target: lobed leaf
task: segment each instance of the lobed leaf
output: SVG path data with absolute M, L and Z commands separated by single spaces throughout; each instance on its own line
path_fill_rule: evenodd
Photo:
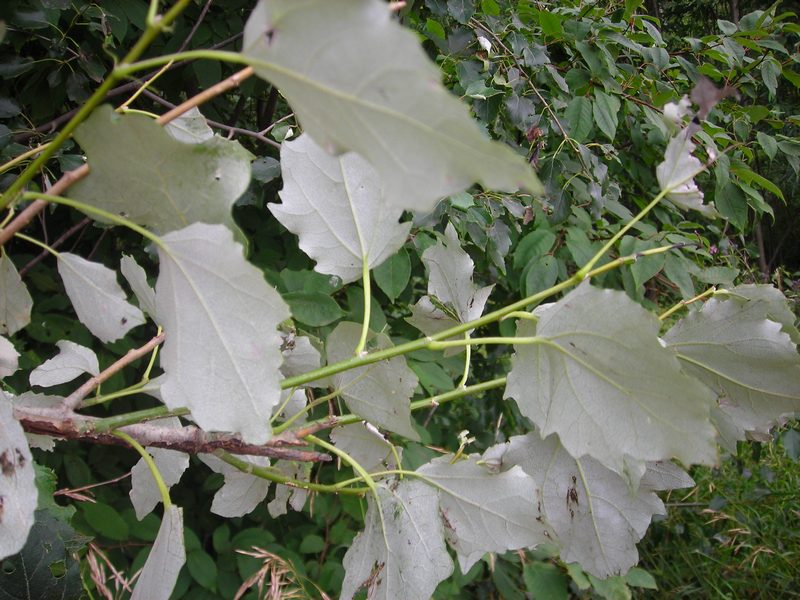
M 422 50 L 415 35 L 399 26 L 391 17 L 388 7 L 378 0 L 261 0 L 246 23 L 242 52 L 250 59 L 257 74 L 276 85 L 291 105 L 303 127 L 325 150 L 332 152 L 355 151 L 369 161 L 378 173 L 388 203 L 396 208 L 430 211 L 440 199 L 462 190 L 477 180 L 487 188 L 513 191 L 521 187 L 538 194 L 542 188 L 524 158 L 502 144 L 489 140 L 469 116 L 467 109 L 440 84 L 441 73 Z
M 354 423 L 337 427 L 331 431 L 330 438 L 334 445 L 348 454 L 368 472 L 379 469 L 397 469 L 391 449 L 392 445 L 374 426 L 365 421 L 360 423 Z
M 302 511 L 310 491 L 300 487 L 291 487 L 277 482 L 273 500 L 268 503 L 267 508 L 271 517 L 276 518 L 287 513 L 290 506 L 296 512 Z M 311 474 L 311 465 L 307 463 L 280 460 L 275 463 L 274 468 L 287 476 L 300 481 L 308 481 Z
M 241 246 L 234 241 L 231 231 L 223 226 L 197 223 L 163 237 L 163 247 L 159 248 L 160 271 L 156 286 L 156 309 L 167 336 L 159 357 L 166 375 L 159 391 L 169 408 L 187 407 L 200 427 L 206 430 L 238 432 L 248 443 L 264 443 L 270 436 L 269 416 L 280 397 L 281 340 L 277 330 L 278 324 L 289 317 L 287 307 L 276 291 L 266 283 L 261 272 L 244 259 Z

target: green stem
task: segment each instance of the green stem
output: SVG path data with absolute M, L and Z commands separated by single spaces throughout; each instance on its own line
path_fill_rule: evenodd
M 132 75 L 139 71 L 153 69 L 169 63 L 190 60 L 206 59 L 238 64 L 249 65 L 253 64 L 258 65 L 273 66 L 269 63 L 264 63 L 255 59 L 236 52 L 213 50 L 190 50 L 182 52 L 170 54 L 143 60 L 137 62 L 125 61 L 117 66 L 114 71 L 120 78 Z
M 375 499 L 376 503 L 380 506 L 380 500 L 375 482 L 371 475 L 354 459 L 348 454 L 337 447 L 313 435 L 309 435 L 303 438 L 313 444 L 321 447 L 340 458 L 357 473 L 362 477 L 365 484 L 369 489 Z
M 18 238 L 41 248 L 48 252 L 57 258 L 61 254 L 55 250 L 48 245 L 34 238 L 18 232 L 13 235 Z
M 690 304 L 708 297 L 716 293 L 716 287 L 711 287 L 703 292 L 687 300 L 682 300 L 658 316 L 660 320 L 664 320 L 679 310 Z
M 89 423 L 92 432 L 103 433 L 126 426 L 156 419 L 189 414 L 189 409 L 185 408 L 180 408 L 171 410 L 165 406 L 160 406 L 152 408 L 141 410 L 96 420 Z
M 456 387 L 461 388 L 465 386 L 469 375 L 471 363 L 471 345 L 466 345 L 465 352 L 465 364 L 463 374 L 459 382 Z M 464 334 L 465 340 L 469 340 L 470 333 L 468 332 Z
M 311 402 L 307 403 L 303 408 L 296 413 L 292 415 L 283 422 L 273 428 L 273 434 L 276 435 L 289 428 L 295 421 L 315 407 L 326 402 L 332 398 L 338 396 L 341 392 L 341 390 L 335 390 L 335 391 L 324 396 L 315 399 Z
M 151 455 L 135 440 L 130 436 L 123 432 L 119 431 L 113 431 L 112 434 L 124 440 L 136 450 L 141 456 L 148 466 L 159 490 L 165 510 L 171 508 L 172 505 L 168 489 Z
M 449 348 L 464 347 L 468 348 L 473 345 L 500 344 L 515 344 L 513 345 L 542 343 L 546 338 L 535 336 L 533 337 L 495 337 L 473 338 L 467 338 L 460 340 L 436 341 L 428 343 L 428 348 L 432 350 L 441 350 Z
M 75 130 L 104 99 L 110 90 L 123 75 L 115 68 L 43 151 L 39 155 L 17 178 L 0 198 L 0 209 L 4 208 L 14 201 L 27 184 L 44 166 L 53 155 L 72 134 Z M 178 0 L 172 8 L 159 19 L 155 19 L 147 28 L 137 42 L 124 58 L 122 63 L 126 64 L 137 60 L 160 32 L 167 28 L 189 4 L 191 0 Z
M 364 351 L 366 344 L 369 331 L 369 326 L 371 315 L 371 285 L 368 258 L 365 253 L 362 259 L 362 275 L 364 303 L 363 320 L 360 338 L 354 353 L 356 357 L 360 356 Z

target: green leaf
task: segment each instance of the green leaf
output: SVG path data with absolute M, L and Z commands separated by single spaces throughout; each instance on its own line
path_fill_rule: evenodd
M 539 259 L 530 262 L 523 273 L 522 280 L 522 288 L 525 295 L 528 296 L 547 289 L 556 283 L 558 276 L 558 262 L 553 255 L 544 255 Z
M 149 117 L 136 114 L 120 116 L 108 105 L 102 105 L 76 130 L 75 137 L 86 153 L 91 170 L 89 175 L 72 186 L 70 192 L 75 199 L 124 217 L 160 233 L 178 230 L 194 222 L 219 223 L 235 228 L 230 207 L 247 189 L 250 178 L 250 153 L 237 142 L 214 137 L 201 143 L 185 143 L 177 140 Z
M 400 356 L 337 374 L 332 377 L 334 388 L 340 390 L 342 397 L 351 411 L 377 426 L 385 428 L 417 442 L 420 438 L 411 425 L 410 401 L 418 382 L 417 378 L 407 365 L 404 357 Z M 326 343 L 326 350 L 329 365 L 352 357 L 360 336 L 361 325 L 356 323 L 342 322 L 329 334 Z M 392 345 L 388 336 L 371 332 L 369 340 L 370 350 L 384 349 Z
M 0 559 L 18 553 L 24 546 L 30 530 L 34 523 L 34 514 L 37 504 L 37 489 L 35 483 L 35 474 L 31 453 L 21 425 L 13 416 L 13 407 L 9 396 L 0 390 L 0 478 L 3 510 L 0 514 Z
M 5 252 L 0 257 L 0 334 L 11 335 L 24 328 L 30 321 L 31 312 L 33 305 L 33 301 L 14 264 Z
M 533 562 L 526 564 L 523 568 L 523 577 L 527 590 L 535 600 L 567 600 L 569 596 L 568 587 L 569 579 L 559 568 L 552 564 L 540 562 Z
M 243 471 L 225 462 L 212 454 L 199 454 L 200 460 L 216 473 L 221 473 L 224 477 L 224 484 L 215 494 L 211 508 L 212 513 L 228 518 L 241 517 L 250 513 L 265 499 L 269 489 L 270 481 Z M 269 459 L 262 456 L 247 456 L 246 461 L 255 466 L 264 467 L 269 465 Z
M 168 600 L 176 583 L 181 569 L 186 560 L 186 552 L 184 544 L 183 519 L 182 509 L 173 505 L 165 510 L 157 536 L 146 562 L 138 579 L 130 600 Z
M 515 269 L 523 269 L 531 260 L 538 259 L 550 251 L 556 239 L 556 235 L 551 231 L 547 229 L 537 229 L 523 236 L 515 247 L 514 254 L 513 265 Z
M 775 158 L 778 150 L 778 144 L 774 137 L 760 131 L 756 133 L 757 140 L 771 161 Z
M 703 193 L 694 181 L 694 177 L 703 171 L 703 165 L 693 154 L 696 147 L 691 140 L 691 127 L 683 130 L 669 140 L 665 153 L 664 161 L 658 165 L 656 171 L 659 184 L 662 191 L 667 192 L 666 197 L 672 204 L 684 210 L 694 209 L 710 217 L 716 216 L 716 211 L 713 204 L 703 204 Z
M 234 242 L 232 232 L 223 226 L 197 223 L 163 237 L 164 247 L 159 247 L 160 271 L 156 286 L 156 308 L 163 327 L 168 333 L 160 354 L 161 365 L 166 374 L 160 393 L 169 408 L 188 407 L 196 423 L 205 430 L 239 432 L 248 443 L 264 443 L 270 436 L 269 419 L 273 408 L 280 400 L 279 369 L 282 359 L 277 325 L 289 317 L 289 311 L 277 292 L 266 283 L 261 272 L 244 259 L 241 246 Z M 220 410 L 220 403 L 224 398 L 225 410 Z
M 387 295 L 392 302 L 404 291 L 410 281 L 411 273 L 411 264 L 410 259 L 406 250 L 402 248 L 398 252 L 389 258 L 374 270 L 373 274 L 375 281 L 380 289 Z
M 758 288 L 742 286 L 707 301 L 701 310 L 692 312 L 674 325 L 664 336 L 667 346 L 681 361 L 685 370 L 711 388 L 719 398 L 719 406 L 714 409 L 712 415 L 726 446 L 735 448 L 735 441 L 745 439 L 745 434 L 767 436 L 771 427 L 780 422 L 783 416 L 800 410 L 800 360 L 795 343 L 780 323 L 770 319 L 776 312 L 776 304 Z
M 581 96 L 577 96 L 571 100 L 567 107 L 564 115 L 568 122 L 570 137 L 579 142 L 585 142 L 588 138 L 593 126 L 593 113 L 592 102 L 588 98 Z
M 80 504 L 86 522 L 97 532 L 101 535 L 111 540 L 122 541 L 127 539 L 129 535 L 129 528 L 126 522 L 115 509 L 108 505 L 99 502 L 93 503 L 86 503 Z
M 594 120 L 598 127 L 606 136 L 610 141 L 614 141 L 618 124 L 618 115 L 621 105 L 619 99 L 615 96 L 607 94 L 601 90 L 596 88 L 594 91 L 595 101 L 593 105 L 593 112 Z
M 217 569 L 216 564 L 209 554 L 202 550 L 191 550 L 186 557 L 186 565 L 189 572 L 194 580 L 203 587 L 213 590 L 216 584 L 217 576 Z
M 728 182 L 715 196 L 715 204 L 722 217 L 726 218 L 736 227 L 741 231 L 746 227 L 748 220 L 748 204 L 744 194 L 739 187 Z
M 469 116 L 467 108 L 440 85 L 440 70 L 427 58 L 414 34 L 401 28 L 390 15 L 389 8 L 379 0 L 314 0 L 298 4 L 292 0 L 261 0 L 246 24 L 243 49 L 258 74 L 278 86 L 298 116 L 304 128 L 325 150 L 337 152 L 352 150 L 363 156 L 377 170 L 389 204 L 398 208 L 430 211 L 440 199 L 464 189 L 477 180 L 488 189 L 513 190 L 523 187 L 537 194 L 542 188 L 525 159 L 503 144 L 489 140 Z
M 782 71 L 781 63 L 772 57 L 771 53 L 761 64 L 759 68 L 764 85 L 769 89 L 770 98 L 774 98 L 777 92 L 778 78 L 781 75 Z
M 68 382 L 85 373 L 95 376 L 99 374 L 99 366 L 96 354 L 90 349 L 67 340 L 61 340 L 56 343 L 59 349 L 58 355 L 46 361 L 31 372 L 29 379 L 31 385 L 35 385 L 47 387 L 53 386 Z
M 254 160 L 251 166 L 251 173 L 253 179 L 261 183 L 267 183 L 275 179 L 281 175 L 281 165 L 279 161 L 271 157 L 262 157 Z
M 163 126 L 164 129 L 171 137 L 180 142 L 191 144 L 199 144 L 214 137 L 213 131 L 209 126 L 205 118 L 196 106 Z
M 345 576 L 340 597 L 344 600 L 350 600 L 361 587 L 368 586 L 370 600 L 429 600 L 438 583 L 449 577 L 453 570 L 453 564 L 444 544 L 444 531 L 438 508 L 438 495 L 435 489 L 413 479 L 406 479 L 387 486 L 382 484 L 378 486 L 379 505 L 372 495 L 368 496 L 364 530 L 354 540 L 344 557 Z
M 504 397 L 515 398 L 522 413 L 540 427 L 543 435 L 558 434 L 567 451 L 574 456 L 589 455 L 616 473 L 622 474 L 637 462 L 678 458 L 685 463 L 715 464 L 716 458 L 713 428 L 708 418 L 713 397 L 703 385 L 682 373 L 679 364 L 658 341 L 660 321 L 621 292 L 595 288 L 585 282 L 558 302 L 537 308 L 538 324 L 522 320 L 518 325 L 518 336 L 536 336 L 542 342 L 516 345 Z
M 541 513 L 532 500 L 537 497 L 538 489 L 532 478 L 519 468 L 512 468 L 501 473 L 492 472 L 489 467 L 478 463 L 479 455 L 474 455 L 451 464 L 453 455 L 436 458 L 416 471 L 434 482 L 439 491 L 439 508 L 445 519 L 445 528 L 448 540 L 457 553 L 461 571 L 465 573 L 487 552 L 502 552 L 536 546 L 552 539 L 552 531 L 542 522 Z
M 412 223 L 397 223 L 403 210 L 389 206 L 381 192 L 381 184 L 372 166 L 356 153 L 348 153 L 335 157 L 322 150 L 306 133 L 294 141 L 282 143 L 281 158 L 284 186 L 280 193 L 282 204 L 268 204 L 269 209 L 284 226 L 299 237 L 300 248 L 316 262 L 315 271 L 338 276 L 346 284 L 362 277 L 362 261 L 366 258 L 370 269 L 380 265 L 403 245 Z
M 545 36 L 558 37 L 563 36 L 562 18 L 556 14 L 542 9 L 539 13 L 539 23 Z
M 467 24 L 469 20 L 475 13 L 475 0 L 447 0 L 447 6 L 449 14 L 457 21 L 462 24 Z
M 331 297 L 324 294 L 318 293 L 292 292 L 284 295 L 283 298 L 288 304 L 294 319 L 309 326 L 316 327 L 330 324 L 342 318 L 345 314 L 336 302 Z
M 788 429 L 782 433 L 780 438 L 781 444 L 784 448 L 788 457 L 796 461 L 800 458 L 800 432 L 794 429 Z
M 131 329 L 145 322 L 143 313 L 137 308 L 127 302 L 126 296 L 117 281 L 115 272 L 99 263 L 92 262 L 70 253 L 59 253 L 57 259 L 57 266 L 67 294 L 80 321 L 99 339 L 105 343 L 116 341 L 125 335 Z
M 595 593 L 605 600 L 631 600 L 632 595 L 623 578 L 619 576 L 610 577 L 603 579 L 597 578 L 590 574 L 588 575 Z
M 648 589 L 657 590 L 658 588 L 655 578 L 650 573 L 639 567 L 633 567 L 624 577 L 626 583 L 630 586 Z
M 408 364 L 418 377 L 420 385 L 431 395 L 450 390 L 454 388 L 454 384 L 453 380 L 439 364 L 434 362 L 422 362 L 411 360 Z
M 35 474 L 35 481 L 38 495 L 37 504 L 37 510 L 46 511 L 50 517 L 53 517 L 64 523 L 69 524 L 76 511 L 74 505 L 63 506 L 56 503 L 54 499 L 54 494 L 56 490 L 57 480 L 57 475 L 52 469 L 38 464 L 34 464 Z

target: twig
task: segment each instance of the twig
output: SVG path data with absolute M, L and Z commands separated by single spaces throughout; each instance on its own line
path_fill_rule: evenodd
M 160 116 L 156 121 L 160 124 L 164 124 L 180 116 L 192 108 L 197 106 L 231 89 L 239 86 L 241 82 L 253 75 L 254 71 L 252 67 L 247 67 L 235 73 L 224 80 L 203 91 L 189 99 L 170 111 Z
M 75 234 L 91 223 L 91 219 L 87 217 L 66 231 L 49 246 L 53 249 L 56 249 L 60 246 L 67 240 Z M 29 261 L 19 272 L 20 277 L 24 277 L 31 269 L 45 258 L 51 254 L 47 251 L 42 251 L 41 253 Z
M 139 348 L 130 350 L 123 356 L 96 376 L 92 377 L 66 398 L 62 402 L 61 406 L 64 413 L 74 411 L 88 394 L 106 380 L 126 366 L 136 360 L 150 353 L 153 349 L 164 341 L 165 334 L 161 333 L 153 338 L 147 343 Z

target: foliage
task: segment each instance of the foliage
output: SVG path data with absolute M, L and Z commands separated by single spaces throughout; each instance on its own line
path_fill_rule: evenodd
M 0 302 L 2 398 L 3 470 L 2 553 L 29 559 L 42 518 L 60 518 L 68 541 L 74 529 L 98 536 L 98 543 L 78 539 L 85 586 L 105 595 L 143 597 L 259 597 L 269 574 L 273 592 L 379 597 L 460 597 L 467 585 L 478 595 L 595 593 L 613 599 L 656 584 L 637 564 L 636 544 L 665 507 L 657 493 L 693 486 L 681 464 L 715 465 L 743 439 L 769 439 L 773 427 L 800 410 L 800 337 L 789 302 L 777 288 L 753 281 L 791 282 L 791 269 L 775 272 L 761 253 L 757 274 L 748 261 L 764 248 L 762 221 L 793 202 L 800 162 L 795 135 L 797 25 L 777 5 L 716 24 L 720 33 L 680 38 L 635 2 L 591 4 L 429 0 L 394 9 L 413 34 L 378 0 L 267 0 L 216 7 L 180 0 L 170 7 L 49 2 L 6 10 L 0 136 L 4 178 Z M 79 510 L 72 515 L 53 502 L 53 473 L 39 466 L 37 522 L 31 445 L 35 462 L 55 468 Z M 69 110 L 46 145 L 30 149 L 30 125 Z M 116 112 L 103 101 L 116 95 L 128 98 Z M 218 97 L 238 85 L 233 109 Z M 27 236 L 21 232 L 35 214 L 45 215 Z M 65 81 L 65 95 L 41 93 Z M 108 485 L 129 471 L 132 484 Z M 74 589 L 71 569 L 58 585 Z M 80 230 L 71 251 L 57 250 Z M 241 39 L 240 52 L 218 50 Z M 161 104 L 182 106 L 158 117 Z M 446 87 L 469 105 L 474 120 Z

